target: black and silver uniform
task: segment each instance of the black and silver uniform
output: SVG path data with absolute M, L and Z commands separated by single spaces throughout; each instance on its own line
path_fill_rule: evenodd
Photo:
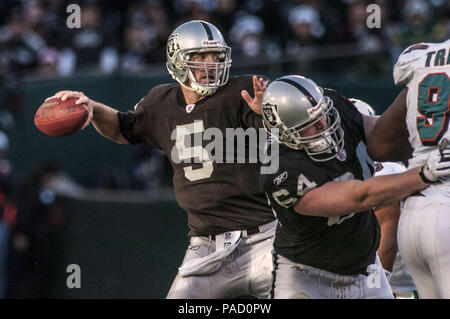
M 159 85 L 155 87 L 138 103 L 133 111 L 119 112 L 118 116 L 122 134 L 131 144 L 144 143 L 162 150 L 169 159 L 174 171 L 173 183 L 178 203 L 188 214 L 189 236 L 220 234 L 227 231 L 253 228 L 274 220 L 274 216 L 259 182 L 260 163 L 250 163 L 247 158 L 244 163 L 208 163 L 203 157 L 203 163 L 196 163 L 194 158 L 183 158 L 189 161 L 180 163 L 173 160 L 172 152 L 178 153 L 198 154 L 194 149 L 201 150 L 200 144 L 205 148 L 212 140 L 217 141 L 217 136 L 211 137 L 207 140 L 202 138 L 202 134 L 209 128 L 218 128 L 222 132 L 223 142 L 223 153 L 227 151 L 225 139 L 226 129 L 262 127 L 262 119 L 252 111 L 242 98 L 240 91 L 246 89 L 251 95 L 253 91 L 252 76 L 237 76 L 229 79 L 228 83 L 217 90 L 215 94 L 205 97 L 196 103 L 194 107 L 186 105 L 180 85 L 176 83 Z M 180 142 L 175 146 L 178 134 Z
M 352 103 L 334 90 L 324 89 L 324 95 L 330 97 L 339 113 L 345 140 L 345 151 L 332 160 L 321 162 L 311 160 L 305 152 L 291 149 L 279 144 L 279 155 L 280 165 L 277 173 L 270 175 L 261 175 L 261 181 L 279 220 L 274 247 L 276 252 L 294 262 L 308 265 L 343 275 L 352 275 L 366 272 L 368 265 L 374 263 L 377 249 L 379 245 L 380 235 L 379 226 L 375 215 L 372 210 L 360 213 L 328 218 L 312 216 L 300 215 L 294 211 L 294 203 L 310 190 L 321 186 L 330 181 L 354 179 L 363 180 L 373 176 L 373 163 L 366 151 L 363 123 L 362 117 Z

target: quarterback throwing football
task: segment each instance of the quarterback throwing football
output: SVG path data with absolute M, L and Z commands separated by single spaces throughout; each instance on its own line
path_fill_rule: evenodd
M 86 103 L 91 113 L 91 121 L 98 132 L 105 137 L 122 144 L 144 143 L 160 149 L 168 156 L 174 171 L 174 187 L 178 203 L 188 214 L 190 242 L 183 262 L 166 298 L 230 298 L 242 295 L 251 295 L 261 298 L 267 298 L 270 290 L 272 265 L 271 260 L 272 241 L 275 231 L 276 221 L 264 193 L 258 184 L 260 164 L 247 162 L 221 163 L 212 161 L 202 141 L 197 145 L 186 143 L 209 128 L 219 129 L 225 137 L 227 128 L 262 128 L 262 118 L 253 112 L 246 103 L 259 104 L 265 85 L 262 78 L 247 76 L 228 77 L 231 64 L 231 49 L 227 46 L 221 33 L 215 26 L 205 21 L 196 20 L 182 24 L 173 31 L 168 40 L 166 50 L 168 71 L 178 83 L 159 85 L 151 89 L 131 111 L 122 112 L 90 99 L 80 92 L 62 91 L 55 94 L 64 100 L 70 97 L 78 98 L 77 103 Z M 249 95 L 253 90 L 254 98 Z

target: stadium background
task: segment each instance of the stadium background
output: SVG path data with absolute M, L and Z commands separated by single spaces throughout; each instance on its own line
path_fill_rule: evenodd
M 376 1 L 336 0 L 332 1 L 206 0 L 142 0 L 126 1 L 2 0 L 0 7 L 0 233 L 0 298 L 163 298 L 168 290 L 186 249 L 188 232 L 185 213 L 176 205 L 171 187 L 171 173 L 167 160 L 157 151 L 145 146 L 123 146 L 102 138 L 92 126 L 68 138 L 51 138 L 40 133 L 33 124 L 34 113 L 45 98 L 62 89 L 83 91 L 87 96 L 123 111 L 131 108 L 156 84 L 171 81 L 164 66 L 164 45 L 174 26 L 192 19 L 204 19 L 220 27 L 232 51 L 232 74 L 263 74 L 273 79 L 283 74 L 300 74 L 311 77 L 320 85 L 333 88 L 348 96 L 366 100 L 381 114 L 398 93 L 391 76 L 393 64 L 404 47 L 417 42 L 438 42 L 450 38 L 450 2 L 442 0 Z M 66 266 L 77 263 L 81 269 L 81 289 L 69 289 L 66 285 Z M 66 7 L 73 3 L 81 5 L 81 29 L 68 29 Z M 368 14 L 366 8 L 371 2 L 381 6 L 381 28 L 369 29 L 366 24 Z

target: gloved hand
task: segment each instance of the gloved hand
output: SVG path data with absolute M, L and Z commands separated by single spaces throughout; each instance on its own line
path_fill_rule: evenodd
M 427 160 L 427 163 L 423 165 L 420 173 L 419 174 L 425 183 L 434 183 L 438 181 L 440 177 L 450 175 L 450 146 L 447 139 L 443 139 L 438 149 L 431 152 Z

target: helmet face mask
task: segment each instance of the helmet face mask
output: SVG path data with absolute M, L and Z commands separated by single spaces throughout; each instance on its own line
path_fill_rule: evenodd
M 220 31 L 212 24 L 199 20 L 195 20 L 183 24 L 174 30 L 167 43 L 166 51 L 167 61 L 166 65 L 168 70 L 172 77 L 184 87 L 201 95 L 207 96 L 214 94 L 217 89 L 227 83 L 229 76 L 229 70 L 231 66 L 231 48 L 227 46 Z M 206 53 L 210 52 L 218 54 L 219 58 L 219 62 L 192 61 L 192 57 L 197 53 Z M 199 82 L 195 76 L 196 71 L 200 71 L 206 74 L 206 83 Z
M 287 76 L 279 79 L 271 83 L 264 94 L 263 98 L 262 111 L 264 127 L 272 135 L 281 143 L 292 149 L 300 150 L 304 150 L 311 159 L 315 161 L 326 161 L 338 156 L 343 149 L 344 145 L 344 134 L 340 124 L 340 119 L 339 114 L 333 106 L 333 101 L 329 98 L 324 96 L 320 88 L 312 81 L 303 77 L 297 76 Z M 324 129 L 319 131 L 316 129 L 312 130 L 320 121 Z M 278 128 L 278 136 L 272 134 L 271 129 Z M 308 129 L 313 133 L 304 134 Z M 295 86 L 301 89 L 299 91 Z M 309 100 L 305 97 L 309 96 Z

